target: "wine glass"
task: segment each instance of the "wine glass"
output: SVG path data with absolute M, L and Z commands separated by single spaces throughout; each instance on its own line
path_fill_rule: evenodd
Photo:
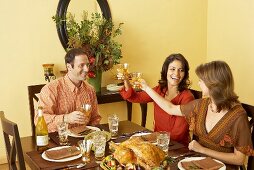
M 91 104 L 86 103 L 86 104 L 81 105 L 80 111 L 84 113 L 86 115 L 84 116 L 89 116 L 91 112 L 92 109 Z
M 124 76 L 128 76 L 129 73 L 128 72 L 129 64 L 127 63 L 122 63 L 124 64 L 119 64 L 117 70 L 116 68 L 117 72 L 117 76 L 116 74 L 117 79 L 122 80 L 126 77 Z
M 129 63 L 128 65 L 128 63 L 124 63 L 123 66 L 123 71 L 124 75 L 128 74 Z
M 134 89 L 139 90 L 141 89 L 141 84 L 140 83 L 142 79 L 142 73 L 138 72 L 134 72 L 130 74 L 132 75 L 131 76 L 132 80 L 131 78 L 131 84 Z

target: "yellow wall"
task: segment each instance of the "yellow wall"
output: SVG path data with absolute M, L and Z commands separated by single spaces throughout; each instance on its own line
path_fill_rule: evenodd
M 114 21 L 124 22 L 122 40 L 123 38 L 123 61 L 130 63 L 130 71 L 139 71 L 143 73 L 144 77 L 151 86 L 155 86 L 160 78 L 161 67 L 166 57 L 170 54 L 180 52 L 190 61 L 191 75 L 193 82 L 193 88 L 197 87 L 197 80 L 193 73 L 196 66 L 199 62 L 205 60 L 206 52 L 206 1 L 200 0 L 191 1 L 179 0 L 167 1 L 169 0 L 162 0 L 158 1 L 154 0 L 109 0 L 110 5 Z M 153 128 L 153 105 L 149 104 L 148 110 L 147 127 L 151 129 Z M 138 104 L 134 104 L 133 112 L 138 114 L 132 118 L 136 122 L 140 122 L 140 108 Z
M 198 64 L 206 59 L 207 13 L 207 1 L 200 0 L 187 1 L 183 0 L 109 0 L 114 22 L 124 22 L 123 30 L 123 34 L 119 40 L 123 45 L 123 62 L 129 62 L 131 71 L 139 71 L 144 73 L 144 77 L 152 87 L 156 84 L 159 78 L 161 66 L 164 60 L 169 54 L 179 52 L 183 54 L 190 61 L 191 71 L 191 77 L 193 81 L 193 87 L 197 88 L 196 84 L 197 80 L 194 74 L 194 69 Z M 58 1 L 54 0 L 2 0 L 0 7 L 0 20 L 2 24 L 0 28 L 1 64 L 0 70 L 1 76 L 1 83 L 0 110 L 5 111 L 6 117 L 10 119 L 18 124 L 21 136 L 26 136 L 31 135 L 30 120 L 27 90 L 28 85 L 44 83 L 42 63 L 55 63 L 55 72 L 59 77 L 59 70 L 65 69 L 63 58 L 65 52 L 62 47 L 58 38 L 55 25 L 51 18 L 55 14 Z M 103 117 L 102 123 L 105 123 L 107 115 L 113 113 L 118 113 L 121 120 L 127 120 L 125 102 L 118 103 L 100 105 L 99 108 Z M 0 135 L 0 163 L 5 162 L 5 150 L 2 135 Z M 103 85 L 113 82 L 112 76 L 114 72 L 108 72 L 103 75 Z M 153 113 L 153 107 L 149 104 L 148 122 L 147 127 L 152 129 Z M 136 103 L 133 109 L 135 122 L 140 122 L 140 108 Z
M 239 95 L 241 102 L 248 103 L 254 105 L 253 95 L 254 97 L 254 80 L 252 77 L 253 73 L 254 61 L 254 50 L 253 46 L 254 42 L 254 0 L 248 0 L 244 1 L 240 0 L 213 0 L 208 2 L 208 8 L 207 39 L 207 60 L 210 61 L 215 59 L 224 60 L 229 64 L 232 70 L 234 76 L 236 93 Z

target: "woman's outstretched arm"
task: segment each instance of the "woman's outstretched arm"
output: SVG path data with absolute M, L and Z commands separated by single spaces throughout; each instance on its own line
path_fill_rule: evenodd
M 142 80 L 141 83 L 142 90 L 144 90 L 158 105 L 166 112 L 171 115 L 182 116 L 183 116 L 183 115 L 180 109 L 180 105 L 175 105 L 173 104 L 169 101 L 165 99 L 157 93 L 151 88 L 148 86 L 144 80 Z

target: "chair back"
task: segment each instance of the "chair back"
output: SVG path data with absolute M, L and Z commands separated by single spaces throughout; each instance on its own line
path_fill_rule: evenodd
M 26 169 L 24 160 L 22 147 L 20 139 L 20 137 L 17 124 L 5 118 L 4 113 L 3 111 L 0 111 L 1 122 L 2 126 L 3 133 L 6 149 L 6 154 L 8 162 L 9 168 L 11 170 L 16 170 L 17 168 L 17 164 L 18 164 L 19 169 L 24 170 Z M 18 163 L 16 164 L 16 156 L 18 159 Z M 10 136 L 12 137 L 12 141 L 11 143 Z
M 199 99 L 202 98 L 202 93 L 203 92 L 199 91 L 193 89 L 189 89 L 192 93 L 195 99 Z
M 45 84 L 41 84 L 39 85 L 34 85 L 28 86 L 28 93 L 29 101 L 30 117 L 31 121 L 32 135 L 35 136 L 35 127 L 34 120 L 35 110 L 35 106 L 34 101 L 38 102 L 39 99 L 38 98 L 36 95 L 36 94 L 40 93 L 41 89 L 45 86 Z
M 251 128 L 251 136 L 253 144 L 254 144 L 254 121 L 253 123 L 254 119 L 253 120 L 254 116 L 254 106 L 243 103 L 242 104 L 243 107 L 247 113 L 249 120 L 249 121 Z M 254 168 L 254 157 L 252 156 L 250 156 L 248 157 L 247 170 L 253 170 Z M 242 166 L 241 169 L 244 169 Z M 254 145 L 253 146 L 254 148 Z

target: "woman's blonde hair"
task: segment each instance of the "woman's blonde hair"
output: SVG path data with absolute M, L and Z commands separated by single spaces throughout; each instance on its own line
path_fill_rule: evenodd
M 226 109 L 228 110 L 232 108 L 232 107 L 235 103 L 239 103 L 238 98 L 234 91 L 234 81 L 232 73 L 230 68 L 226 62 L 222 61 L 213 61 L 208 63 L 199 65 L 196 69 L 195 71 L 197 75 L 200 79 L 204 81 L 205 84 L 209 90 L 209 94 L 212 98 L 214 101 L 217 107 L 217 111 L 221 111 L 222 109 Z

